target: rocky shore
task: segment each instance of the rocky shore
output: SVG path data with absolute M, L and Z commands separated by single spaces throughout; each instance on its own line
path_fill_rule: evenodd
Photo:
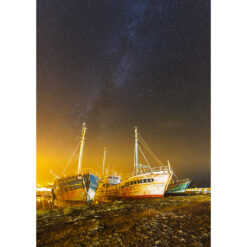
M 58 207 L 51 210 L 37 210 L 37 246 L 135 246 L 170 246 L 168 247 L 185 246 L 195 247 L 204 246 L 210 246 L 210 195 L 196 195 L 194 196 L 175 196 L 158 199 L 151 199 L 121 202 L 116 202 L 109 204 L 75 205 Z

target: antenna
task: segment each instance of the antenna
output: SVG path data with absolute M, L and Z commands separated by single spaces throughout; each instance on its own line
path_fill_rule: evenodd
M 82 135 L 81 140 L 80 151 L 78 165 L 78 169 L 77 173 L 78 175 L 81 174 L 81 165 L 83 154 L 84 144 L 85 140 L 86 128 L 87 130 L 86 125 L 86 124 L 87 123 L 83 122 L 82 129 Z

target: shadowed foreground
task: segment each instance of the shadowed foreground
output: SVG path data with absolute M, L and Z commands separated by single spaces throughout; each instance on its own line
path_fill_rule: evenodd
M 37 246 L 168 246 L 172 247 L 179 246 L 210 246 L 210 195 L 197 195 L 195 196 L 176 196 L 158 199 L 118 202 L 110 204 L 102 204 L 87 206 L 74 206 L 58 208 L 47 211 L 37 211 Z

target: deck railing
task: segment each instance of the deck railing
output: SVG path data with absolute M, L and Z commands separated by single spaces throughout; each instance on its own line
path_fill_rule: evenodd
M 128 174 L 127 177 L 129 177 L 141 175 L 149 173 L 158 172 L 163 171 L 172 172 L 171 169 L 170 170 L 168 166 L 160 166 L 158 167 L 154 167 L 144 168 L 140 168 L 138 173 L 134 172 Z

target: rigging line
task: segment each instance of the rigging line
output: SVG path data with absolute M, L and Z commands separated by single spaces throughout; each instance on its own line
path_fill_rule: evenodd
M 178 181 L 178 178 L 173 169 L 172 168 L 173 173 L 175 176 Z
M 55 178 L 59 179 L 61 177 L 57 176 L 50 168 L 50 172 Z
M 64 175 L 65 172 L 73 157 L 79 146 L 81 141 L 79 141 L 78 146 L 77 144 L 76 148 L 72 154 L 68 162 L 65 167 L 64 171 L 63 171 L 62 175 Z
M 139 135 L 141 134 L 138 134 L 141 139 L 143 143 L 144 147 L 146 147 L 147 151 L 149 151 L 149 153 L 153 155 L 153 156 L 156 160 L 156 161 L 162 165 L 164 164 L 157 158 L 157 157 L 154 153 L 145 142 L 141 136 Z
M 145 142 L 141 136 L 140 135 L 142 142 L 142 143 L 146 149 L 156 160 L 157 161 L 162 165 L 164 165 L 162 163 L 157 157 L 154 153 Z
M 142 143 L 144 148 L 145 148 L 152 157 L 162 166 L 163 164 L 162 163 L 155 155 L 149 148 L 148 150 L 148 146 L 143 143 Z
M 138 147 L 139 151 L 140 151 L 148 165 L 150 166 L 148 167 L 151 167 L 143 152 L 139 146 Z
M 68 151 L 69 149 L 74 147 L 76 143 L 75 141 L 76 141 L 80 140 L 80 136 L 78 134 L 74 137 L 76 138 L 71 139 L 71 141 L 69 145 L 68 146 Z M 66 156 L 70 154 L 69 152 L 66 152 Z
M 172 168 L 171 168 L 173 172 L 173 173 L 175 176 L 178 181 L 178 178 L 176 174 L 175 173 L 174 169 Z

